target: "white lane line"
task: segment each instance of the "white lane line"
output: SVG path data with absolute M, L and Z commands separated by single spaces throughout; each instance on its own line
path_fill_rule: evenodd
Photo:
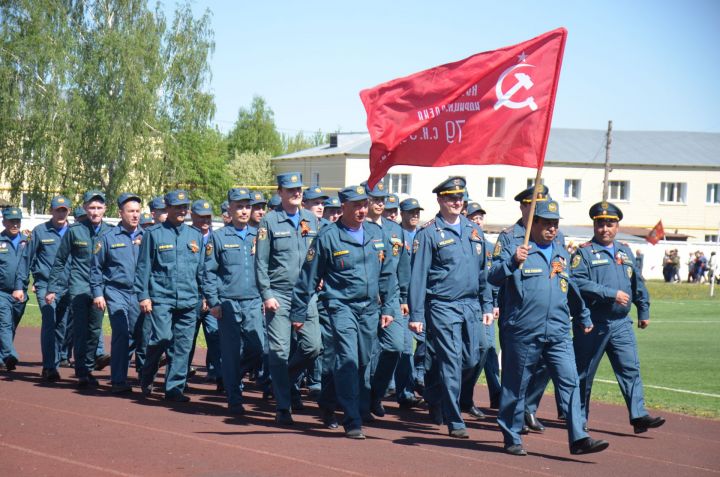
M 103 467 L 93 465 L 59 456 L 37 451 L 23 447 L 14 445 L 0 441 L 0 445 L 17 451 L 26 453 L 37 456 L 54 460 L 65 463 L 82 467 L 95 471 L 126 477 L 137 477 L 136 474 L 129 474 Z
M 643 387 L 680 393 L 687 394 L 703 396 L 707 397 L 720 398 L 720 394 L 707 393 L 688 390 L 652 385 L 643 383 Z M 594 381 L 599 382 L 610 384 L 615 384 L 618 382 L 614 380 L 609 380 L 596 378 Z

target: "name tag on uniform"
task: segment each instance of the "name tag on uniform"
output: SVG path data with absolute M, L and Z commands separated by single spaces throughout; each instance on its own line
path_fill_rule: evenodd
M 522 271 L 523 275 L 536 275 L 541 274 L 543 273 L 543 269 L 539 268 L 523 268 Z
M 174 248 L 174 244 L 162 244 L 158 246 L 158 251 L 166 251 L 173 250 Z
M 598 260 L 592 260 L 591 265 L 604 265 L 609 263 L 609 260 L 607 259 L 600 259 Z
M 279 231 L 273 233 L 273 237 L 277 238 L 288 237 L 292 234 L 291 233 L 290 231 Z
M 40 243 L 45 244 L 51 244 L 55 243 L 55 239 L 44 239 L 40 241 L 42 242 Z
M 111 244 L 111 247 L 112 249 L 125 247 L 128 245 L 124 243 L 114 243 L 116 244 Z
M 339 251 L 333 252 L 333 257 L 335 257 L 349 254 L 349 250 L 343 250 Z
M 240 248 L 240 245 L 238 244 L 224 244 L 223 247 L 225 249 L 236 249 Z
M 455 242 L 455 239 L 453 238 L 449 238 L 451 239 L 444 240 L 438 243 L 439 248 L 440 247 L 443 247 L 451 244 Z
M 9 251 L 9 249 L 5 247 L 0 247 L 0 253 L 8 253 Z
M 378 242 L 373 244 L 376 249 L 384 249 L 384 243 L 382 242 Z
M 75 246 L 81 247 L 85 247 L 88 246 L 88 242 L 82 241 L 74 241 L 73 244 Z

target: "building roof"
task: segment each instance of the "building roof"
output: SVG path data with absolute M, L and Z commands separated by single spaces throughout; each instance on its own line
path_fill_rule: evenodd
M 613 131 L 610 153 L 610 164 L 617 166 L 659 166 L 664 168 L 673 167 L 720 168 L 720 133 L 683 132 L 667 131 Z M 565 164 L 604 165 L 605 151 L 606 131 L 598 130 L 564 129 L 553 128 L 550 135 L 545 163 L 560 165 Z M 368 157 L 371 141 L 368 133 L 338 133 L 337 138 L 337 147 L 332 147 L 327 144 L 277 157 L 273 160 L 305 159 L 342 156 L 351 157 Z

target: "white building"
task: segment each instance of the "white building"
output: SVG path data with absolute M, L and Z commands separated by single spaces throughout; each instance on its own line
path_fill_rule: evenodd
M 612 136 L 609 199 L 623 210 L 622 230 L 632 235 L 643 236 L 661 219 L 668 239 L 717 242 L 720 225 L 720 133 L 614 131 Z M 471 199 L 480 202 L 487 213 L 488 231 L 496 231 L 514 222 L 519 217 L 518 204 L 512 200 L 515 194 L 532 184 L 536 173 L 534 169 L 511 166 L 489 165 L 485 166 L 453 166 L 438 168 L 427 168 L 411 166 L 393 166 L 385 179 L 388 189 L 403 198 L 411 196 L 417 198 L 425 209 L 422 220 L 428 220 L 437 212 L 436 199 L 430 190 L 444 178 L 457 175 L 466 177 Z M 606 132 L 598 130 L 552 129 L 543 174 L 543 183 L 549 187 L 551 196 L 559 202 L 562 216 L 561 227 L 591 226 L 587 211 L 592 204 L 602 199 L 605 154 Z M 364 181 L 369 175 L 368 155 L 371 142 L 368 133 L 341 133 L 332 136 L 329 144 L 273 158 L 276 172 L 301 171 L 306 183 L 339 188 Z

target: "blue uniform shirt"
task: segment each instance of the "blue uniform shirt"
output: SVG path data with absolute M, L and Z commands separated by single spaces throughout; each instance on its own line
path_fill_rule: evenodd
M 265 215 L 259 225 L 257 238 L 256 271 L 257 283 L 263 300 L 274 298 L 276 292 L 291 295 L 310 245 L 317 236 L 319 223 L 316 217 L 309 211 L 305 209 L 299 209 L 299 226 L 295 226 L 283 208 L 279 207 Z
M 439 214 L 418 232 L 413 243 L 413 250 L 409 298 L 410 312 L 410 322 L 425 323 L 425 301 L 430 298 L 451 301 L 469 298 L 478 299 L 483 313 L 492 313 L 492 302 L 491 289 L 487 285 L 487 258 L 483 232 L 478 226 L 463 216 L 460 216 L 460 235 Z
M 49 221 L 35 227 L 32 232 L 31 239 L 23 252 L 23 256 L 17 272 L 15 290 L 24 289 L 28 287 L 30 274 L 32 274 L 38 297 L 42 298 L 46 293 L 51 270 L 63 236 L 68 231 L 68 225 L 59 230 Z M 65 273 L 69 272 L 69 263 L 68 262 Z M 62 282 L 67 283 L 67 276 L 65 276 Z M 59 294 L 64 294 L 65 290 L 61 290 Z
M 105 296 L 105 288 L 132 293 L 134 286 L 136 265 L 143 234 L 141 227 L 134 233 L 128 232 L 123 226 L 119 224 L 102 237 L 97 243 L 94 250 L 90 278 L 91 293 L 94 298 Z
M 387 258 L 392 261 L 391 267 L 396 276 L 395 282 L 398 288 L 392 291 L 394 295 L 397 295 L 401 304 L 407 304 L 410 279 L 411 258 L 409 252 L 404 245 L 403 235 L 403 231 L 399 224 L 384 218 L 381 218 L 381 227 L 385 240 L 391 245 Z M 378 224 L 373 222 L 368 222 L 374 226 L 378 227 Z
M 220 304 L 223 299 L 247 299 L 258 298 L 260 294 L 257 286 L 255 272 L 255 260 L 257 229 L 251 226 L 245 227 L 240 235 L 233 225 L 228 225 L 212 233 L 205 250 L 205 267 L 203 281 L 203 292 L 209 306 L 214 307 Z
M 48 282 L 47 293 L 61 293 L 68 287 L 71 296 L 76 296 L 84 294 L 90 294 L 90 269 L 95 243 L 113 227 L 102 221 L 99 226 L 93 226 L 87 219 L 71 225 L 63 237 L 55 257 Z M 70 262 L 69 272 L 65 269 L 69 260 Z
M 0 291 L 10 294 L 16 289 L 17 273 L 23 254 L 28 245 L 28 237 L 25 233 L 21 232 L 13 239 L 17 242 L 17 246 L 13 246 L 13 240 L 3 231 L 0 235 Z M 26 290 L 26 286 L 18 289 Z
M 360 244 L 346 232 L 347 230 L 339 221 L 324 228 L 307 252 L 301 272 L 295 283 L 290 314 L 296 322 L 305 322 L 308 305 L 321 280 L 325 280 L 321 298 L 326 304 L 336 300 L 343 302 L 353 302 L 380 299 L 382 304 L 381 315 L 393 315 L 393 304 L 397 299 L 392 290 L 396 289 L 393 278 L 392 261 L 388 259 L 388 251 L 391 247 L 384 237 L 380 228 L 364 226 L 364 242 Z
M 202 235 L 198 230 L 185 224 L 175 227 L 166 221 L 145 230 L 138 257 L 135 280 L 135 291 L 139 301 L 150 299 L 155 303 L 167 304 L 177 308 L 188 308 L 197 306 L 200 295 L 204 259 L 204 253 L 201 247 Z
M 550 262 L 548 262 L 543 253 L 536 245 L 529 250 L 527 259 L 520 268 L 512 257 L 516 249 L 502 248 L 498 257 L 494 258 L 489 277 L 490 284 L 503 287 L 500 306 L 503 311 L 503 320 L 502 331 L 503 335 L 516 341 L 529 342 L 536 340 L 558 342 L 568 338 L 570 334 L 570 315 L 587 327 L 591 326 L 590 314 L 584 304 L 576 284 L 572 281 L 568 270 L 570 257 L 565 248 L 554 242 Z
M 615 241 L 612 248 L 614 254 L 607 248 L 594 241 L 590 241 L 580 246 L 573 258 L 571 269 L 572 277 L 576 282 L 586 303 L 590 310 L 593 321 L 601 321 L 624 318 L 629 314 L 631 307 L 629 303 L 625 306 L 616 303 L 615 299 L 618 290 L 622 290 L 629 295 L 631 300 L 637 307 L 639 320 L 648 320 L 650 304 L 648 292 L 636 266 L 635 259 L 629 246 Z

